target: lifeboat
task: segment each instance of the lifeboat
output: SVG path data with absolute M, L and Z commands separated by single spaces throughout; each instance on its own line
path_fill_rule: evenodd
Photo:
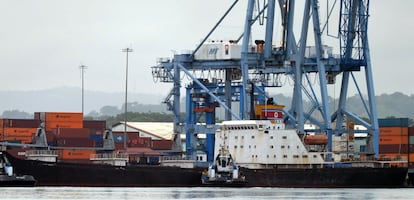
M 318 134 L 314 135 L 306 135 L 304 139 L 304 144 L 307 145 L 324 145 L 328 144 L 328 139 L 327 135 L 323 134 Z

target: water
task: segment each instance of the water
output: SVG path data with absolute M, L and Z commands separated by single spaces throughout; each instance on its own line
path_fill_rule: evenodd
M 414 188 L 390 189 L 313 189 L 291 188 L 170 188 L 166 187 L 162 188 L 132 188 L 84 187 L 35 187 L 31 188 L 0 188 L 0 200 L 21 200 L 29 200 L 27 199 L 42 200 L 69 199 L 74 200 L 131 200 L 135 199 L 144 200 L 162 200 L 166 199 L 195 200 L 211 199 L 218 200 L 226 200 L 279 199 L 314 199 L 323 200 L 339 199 L 343 200 L 350 199 L 366 200 L 387 199 L 401 200 L 408 199 L 414 200 Z

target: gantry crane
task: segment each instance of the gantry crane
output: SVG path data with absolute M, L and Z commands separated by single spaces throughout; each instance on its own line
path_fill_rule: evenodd
M 311 123 L 320 128 L 314 131 L 327 134 L 328 138 L 327 152 L 332 150 L 332 136 L 351 132 L 342 125 L 351 118 L 355 123 L 362 124 L 368 130 L 360 130 L 371 136 L 371 145 L 365 153 L 378 157 L 378 124 L 367 30 L 369 12 L 369 0 L 327 0 L 327 12 L 326 21 L 321 22 L 319 0 L 298 1 L 303 5 L 303 13 L 297 14 L 296 0 L 247 0 L 247 9 L 243 33 L 233 40 L 225 41 L 216 40 L 207 42 L 210 36 L 239 2 L 235 0 L 213 28 L 192 53 L 177 54 L 171 59 L 160 59 L 158 64 L 152 68 L 152 75 L 162 82 L 173 83 L 173 87 L 165 102 L 174 114 L 174 130 L 175 134 L 186 133 L 186 154 L 194 156 L 197 150 L 206 151 L 209 162 L 213 160 L 214 150 L 214 134 L 217 127 L 215 123 L 217 107 L 225 109 L 225 120 L 254 118 L 254 106 L 258 104 L 264 105 L 269 97 L 265 91 L 269 87 L 284 87 L 279 82 L 281 76 L 293 81 L 291 105 L 282 110 L 287 127 L 296 128 L 299 134 L 306 132 L 305 123 Z M 350 111 L 347 107 L 348 89 L 351 81 L 354 82 L 367 114 L 369 121 L 364 120 Z M 333 19 L 338 20 L 337 44 L 339 55 L 333 54 L 332 48 L 322 43 L 326 26 Z M 338 77 L 342 78 L 338 105 L 332 110 L 329 102 L 328 85 L 334 84 Z M 180 91 L 183 75 L 189 78 L 190 82 L 186 87 L 186 119 L 180 118 Z M 264 38 L 253 39 L 252 30 L 258 22 L 265 31 Z M 200 133 L 207 133 L 205 148 L 199 150 L 196 137 Z M 302 17 L 300 34 L 295 36 L 294 29 L 295 17 Z M 354 73 L 365 73 L 365 81 L 359 81 L 355 78 Z M 363 97 L 360 85 L 365 83 L 367 98 Z M 282 41 L 280 45 L 275 45 L 275 37 Z M 312 84 L 311 77 L 316 78 L 319 84 Z M 303 102 L 307 99 L 311 106 L 305 107 Z M 282 30 L 280 35 L 276 35 L 276 27 Z M 233 107 L 232 102 L 238 102 L 238 109 Z M 275 18 L 280 20 L 281 24 L 275 25 Z M 205 120 L 203 124 L 198 123 L 202 116 Z M 313 42 L 309 42 L 309 35 L 313 35 Z M 333 18 L 334 8 L 339 12 Z

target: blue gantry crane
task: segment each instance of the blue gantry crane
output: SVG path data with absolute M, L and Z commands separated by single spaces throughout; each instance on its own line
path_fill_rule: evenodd
M 243 32 L 232 40 L 210 40 L 210 36 L 240 1 L 235 0 L 198 46 L 191 53 L 177 54 L 172 58 L 160 59 L 157 65 L 151 68 L 153 77 L 160 81 L 173 84 L 173 88 L 165 100 L 168 107 L 174 114 L 174 131 L 177 135 L 186 133 L 186 154 L 193 157 L 199 150 L 207 153 L 208 160 L 212 162 L 214 154 L 214 134 L 216 129 L 217 107 L 224 109 L 224 120 L 255 118 L 254 110 L 256 105 L 265 104 L 268 97 L 266 91 L 267 87 L 286 87 L 280 81 L 282 77 L 293 82 L 291 104 L 283 110 L 286 126 L 297 129 L 299 134 L 306 132 L 305 123 L 312 123 L 319 129 L 311 131 L 327 134 L 328 138 L 327 152 L 332 151 L 332 136 L 351 132 L 343 125 L 347 120 L 351 120 L 368 128 L 359 132 L 367 132 L 371 139 L 369 147 L 365 153 L 378 157 L 378 124 L 368 38 L 369 0 L 326 0 L 326 21 L 321 21 L 320 1 L 316 0 L 299 1 L 301 6 L 296 5 L 296 0 L 246 0 L 246 13 Z M 369 121 L 364 120 L 350 111 L 347 107 L 348 89 L 353 81 L 368 116 Z M 336 78 L 341 78 L 339 100 L 333 107 L 329 101 L 328 85 L 336 84 Z M 181 87 L 184 82 L 183 77 L 188 78 L 185 90 L 185 117 L 181 117 L 180 110 Z M 329 36 L 328 29 L 333 20 L 338 24 L 336 37 Z M 203 146 L 198 143 L 197 135 L 201 133 L 206 133 L 206 142 Z M 327 46 L 322 42 L 325 37 L 336 40 L 336 46 Z M 264 38 L 254 38 L 253 30 L 264 29 Z M 355 73 L 366 73 L 362 82 L 357 80 Z M 300 27 L 300 34 L 295 34 L 294 27 Z M 301 25 L 294 24 L 296 18 L 301 19 Z M 332 52 L 335 47 L 340 50 L 337 55 Z M 303 8 L 303 12 L 299 12 L 298 7 Z M 178 144 L 181 137 L 176 137 Z M 276 39 L 282 41 L 277 45 Z M 359 86 L 364 85 L 365 91 Z M 308 102 L 306 107 L 304 101 Z

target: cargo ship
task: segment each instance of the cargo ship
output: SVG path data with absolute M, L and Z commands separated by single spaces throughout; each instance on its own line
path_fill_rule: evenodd
M 325 145 L 325 140 L 323 136 L 302 136 L 292 129 L 285 129 L 284 123 L 280 120 L 235 120 L 222 122 L 215 135 L 215 155 L 219 155 L 219 150 L 224 149 L 230 153 L 244 180 L 240 186 L 251 187 L 311 187 L 315 188 L 326 187 L 403 187 L 406 180 L 407 172 L 407 162 L 394 160 L 370 160 L 346 161 L 338 162 L 328 158 L 330 152 L 318 151 L 316 147 Z M 82 186 L 175 187 L 185 187 L 216 186 L 216 184 L 203 184 L 202 178 L 208 168 L 208 163 L 191 159 L 177 158 L 168 158 L 172 152 L 149 152 L 158 160 L 141 163 L 131 162 L 133 156 L 126 151 L 114 150 L 113 136 L 110 131 L 102 132 L 102 146 L 89 147 L 85 146 L 75 147 L 69 147 L 64 145 L 73 145 L 67 137 L 66 142 L 57 143 L 53 146 L 47 141 L 47 120 L 41 119 L 41 124 L 33 136 L 32 144 L 23 144 L 17 145 L 3 142 L 2 145 L 10 147 L 5 152 L 16 173 L 32 175 L 36 179 L 39 186 Z M 62 136 L 64 128 L 48 128 Z M 78 155 L 87 154 L 87 158 Z M 78 127 L 73 130 L 83 130 Z

